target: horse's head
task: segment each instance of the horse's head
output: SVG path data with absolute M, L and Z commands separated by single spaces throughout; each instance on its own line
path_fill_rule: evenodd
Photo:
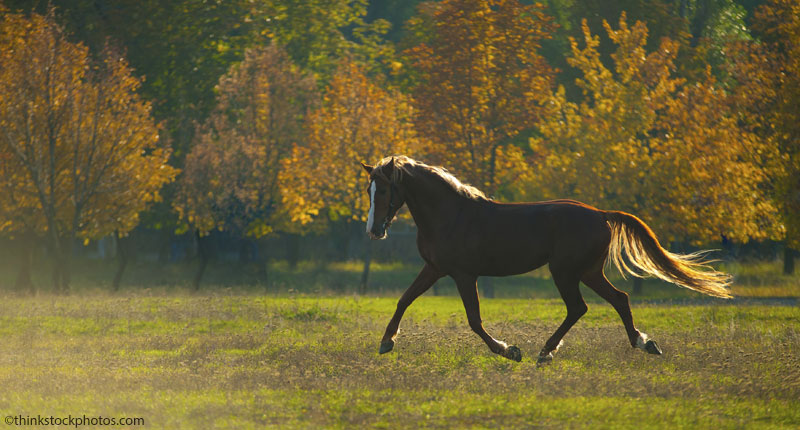
M 371 239 L 385 239 L 387 231 L 399 210 L 405 202 L 397 185 L 399 174 L 393 157 L 389 162 L 379 164 L 374 167 L 360 163 L 369 175 L 369 184 L 366 191 L 369 197 L 370 205 L 366 227 L 366 231 Z

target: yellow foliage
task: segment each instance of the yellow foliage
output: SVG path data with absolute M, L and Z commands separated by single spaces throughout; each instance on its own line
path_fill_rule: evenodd
M 325 226 L 327 221 L 341 219 L 351 221 L 366 220 L 369 203 L 366 192 L 367 183 L 359 162 L 372 163 L 390 154 L 417 154 L 423 143 L 417 136 L 412 126 L 413 108 L 402 94 L 381 89 L 369 80 L 355 63 L 344 60 L 332 79 L 324 96 L 322 105 L 310 114 L 308 120 L 309 135 L 307 145 L 295 145 L 290 157 L 285 160 L 280 177 L 283 206 L 298 232 Z
M 598 52 L 599 38 L 591 34 L 584 22 L 584 45 L 571 41 L 572 55 L 568 63 L 583 73 L 577 83 L 584 93 L 584 101 L 578 104 L 566 100 L 563 88 L 555 92 L 550 103 L 558 112 L 542 123 L 540 137 L 531 140 L 531 146 L 546 153 L 534 181 L 529 186 L 531 198 L 575 198 L 603 208 L 630 211 L 642 217 L 667 239 L 698 242 L 717 241 L 723 238 L 745 241 L 751 238 L 773 237 L 780 233 L 775 227 L 776 210 L 763 189 L 768 179 L 764 165 L 769 156 L 769 144 L 739 124 L 729 96 L 706 70 L 701 81 L 688 83 L 673 76 L 678 44 L 665 38 L 656 51 L 646 53 L 647 28 L 641 21 L 629 27 L 623 13 L 617 30 L 605 23 L 606 31 L 618 48 L 612 56 L 614 71 L 605 67 Z
M 99 63 L 93 63 L 85 46 L 68 41 L 51 16 L 33 14 L 29 17 L 5 11 L 0 26 L 0 158 L 0 223 L 5 231 L 29 231 L 41 234 L 47 232 L 57 252 L 68 252 L 69 241 L 62 250 L 59 244 L 62 238 L 96 238 L 116 231 L 125 234 L 139 222 L 138 214 L 159 198 L 159 189 L 174 178 L 177 171 L 167 164 L 170 150 L 159 143 L 158 127 L 151 118 L 151 106 L 136 95 L 141 82 L 131 75 L 130 67 L 118 52 L 106 48 Z
M 781 214 L 781 222 L 785 226 L 787 244 L 796 249 L 800 248 L 800 3 L 796 0 L 770 0 L 755 10 L 754 26 L 763 40 L 759 43 L 741 44 L 734 49 L 740 57 L 733 72 L 741 84 L 738 89 L 738 99 L 747 117 L 742 119 L 762 135 L 772 141 L 777 150 L 770 173 L 775 185 L 772 192 Z

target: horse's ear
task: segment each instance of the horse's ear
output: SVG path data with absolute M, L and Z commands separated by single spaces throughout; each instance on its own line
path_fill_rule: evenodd
M 374 169 L 372 166 L 367 165 L 362 162 L 360 163 L 363 169 L 369 174 L 371 174 Z
M 385 164 L 383 168 L 382 169 L 382 173 L 388 178 L 394 178 L 395 173 L 397 170 L 397 163 L 396 159 L 393 155 L 389 162 Z

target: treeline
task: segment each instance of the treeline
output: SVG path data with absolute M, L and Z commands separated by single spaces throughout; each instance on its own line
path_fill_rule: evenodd
M 52 6 L 44 1 L 5 0 L 0 13 L 0 234 L 15 238 L 22 260 L 29 262 L 34 242 L 43 241 L 54 258 L 53 280 L 56 291 L 68 291 L 73 244 L 114 234 L 122 241 L 137 228 L 158 229 L 166 236 L 190 231 L 198 237 L 201 273 L 206 261 L 202 240 L 213 231 L 250 239 L 351 230 L 365 218 L 368 202 L 359 164 L 400 152 L 446 168 L 500 201 L 575 198 L 596 206 L 632 212 L 647 220 L 665 240 L 694 244 L 771 239 L 785 241 L 785 271 L 793 270 L 792 249 L 800 246 L 800 4 L 795 0 L 744 1 L 704 0 L 598 2 L 590 0 L 530 4 L 516 0 L 417 2 L 391 0 L 227 1 L 73 0 Z M 19 277 L 22 289 L 30 285 L 30 275 Z M 370 267 L 366 252 L 364 284 Z

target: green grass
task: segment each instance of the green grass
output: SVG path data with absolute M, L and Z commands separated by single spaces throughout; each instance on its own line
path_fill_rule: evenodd
M 469 330 L 458 298 L 422 296 L 406 313 L 394 352 L 377 355 L 380 338 L 397 298 L 344 296 L 262 295 L 219 289 L 197 295 L 175 290 L 129 290 L 119 295 L 81 293 L 66 297 L 44 294 L 34 297 L 0 296 L 0 415 L 108 416 L 145 418 L 145 428 L 720 428 L 797 428 L 800 424 L 800 311 L 797 307 L 737 304 L 721 301 L 700 305 L 634 304 L 636 324 L 659 342 L 665 354 L 658 358 L 630 348 L 618 317 L 607 304 L 591 303 L 589 313 L 573 328 L 551 366 L 536 368 L 534 356 L 563 317 L 565 310 L 559 299 L 494 299 L 481 301 L 485 327 L 496 337 L 519 345 L 524 358 L 520 364 L 496 356 Z

